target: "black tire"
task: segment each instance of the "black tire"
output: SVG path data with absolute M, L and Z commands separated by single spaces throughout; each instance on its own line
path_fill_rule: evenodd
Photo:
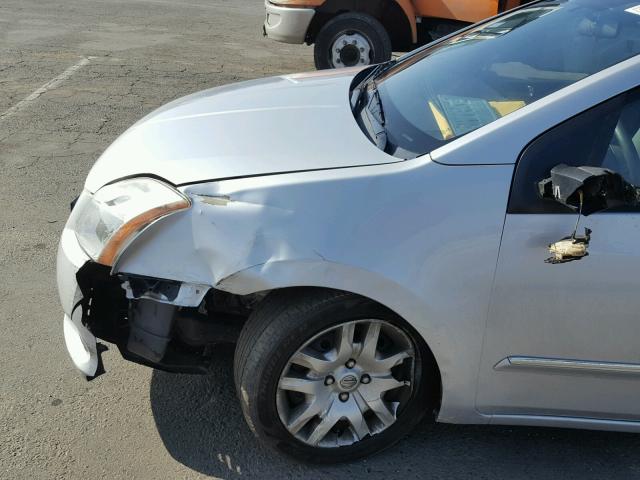
M 253 312 L 242 331 L 236 347 L 234 363 L 234 372 L 237 392 L 246 421 L 256 436 L 269 446 L 305 462 L 318 463 L 334 463 L 354 460 L 380 451 L 394 444 L 408 433 L 428 414 L 432 416 L 438 403 L 440 395 L 440 377 L 432 355 L 424 342 L 410 326 L 391 311 L 365 298 L 340 291 L 317 289 L 290 289 L 270 294 Z M 332 326 L 351 320 L 370 318 L 384 320 L 403 330 L 409 337 L 415 348 L 414 388 L 407 402 L 394 423 L 380 433 L 367 437 L 352 445 L 333 448 L 313 447 L 295 438 L 280 421 L 276 405 L 276 395 L 279 378 L 291 355 L 309 339 L 318 333 Z
M 392 46 L 390 37 L 383 25 L 375 18 L 366 14 L 349 12 L 338 15 L 327 22 L 316 35 L 314 49 L 314 61 L 317 69 L 327 69 L 334 68 L 341 65 L 333 65 L 331 48 L 333 43 L 340 35 L 358 33 L 366 38 L 371 49 L 370 58 L 368 64 L 382 63 L 391 59 Z

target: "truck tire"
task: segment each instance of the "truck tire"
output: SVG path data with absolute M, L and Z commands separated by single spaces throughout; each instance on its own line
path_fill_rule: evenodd
M 236 347 L 234 371 L 237 392 L 245 419 L 253 433 L 267 445 L 304 462 L 329 463 L 349 461 L 383 450 L 398 441 L 414 428 L 426 414 L 432 414 L 439 398 L 440 378 L 431 353 L 415 330 L 390 310 L 365 298 L 341 291 L 320 289 L 290 289 L 270 294 L 255 310 L 244 327 Z
M 325 69 L 347 67 L 363 66 L 385 62 L 391 58 L 392 48 L 390 36 L 384 27 L 375 17 L 361 13 L 349 12 L 338 15 L 327 22 L 320 30 L 315 38 L 314 53 L 315 65 L 317 69 Z

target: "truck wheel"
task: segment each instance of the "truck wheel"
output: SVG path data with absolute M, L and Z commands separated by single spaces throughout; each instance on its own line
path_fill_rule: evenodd
M 333 18 L 324 25 L 318 33 L 315 39 L 314 52 L 315 65 L 317 69 L 322 69 L 361 66 L 385 62 L 391 58 L 392 47 L 389 35 L 381 23 L 370 15 L 350 12 L 341 14 Z
M 241 333 L 236 349 L 234 369 L 237 391 L 245 418 L 253 432 L 267 444 L 300 460 L 317 463 L 350 461 L 374 453 L 390 446 L 407 434 L 428 413 L 432 413 L 438 396 L 440 383 L 433 357 L 415 331 L 391 311 L 365 298 L 339 291 L 299 289 L 273 293 L 267 297 L 251 316 Z

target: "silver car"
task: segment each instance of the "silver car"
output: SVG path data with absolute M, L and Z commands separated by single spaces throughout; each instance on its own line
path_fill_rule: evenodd
M 324 463 L 354 459 L 391 446 L 425 417 L 449 423 L 510 424 L 640 431 L 640 207 L 640 40 L 640 0 L 556 0 L 536 2 L 472 27 L 385 64 L 367 68 L 281 76 L 211 89 L 167 104 L 130 128 L 97 161 L 62 233 L 57 267 L 66 345 L 74 364 L 90 379 L 103 372 L 100 341 L 112 344 L 129 360 L 169 371 L 205 373 L 211 357 L 221 343 L 235 342 L 235 383 L 247 424 L 261 440 L 299 459 Z

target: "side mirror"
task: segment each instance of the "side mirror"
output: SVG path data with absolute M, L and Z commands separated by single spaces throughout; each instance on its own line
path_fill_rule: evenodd
M 621 206 L 639 205 L 639 193 L 636 187 L 625 181 L 622 176 L 608 169 L 588 166 L 575 167 L 559 164 L 551 169 L 549 178 L 544 179 L 538 183 L 540 197 L 553 199 L 558 202 L 585 216 L 601 211 Z
M 581 215 L 587 216 L 593 213 L 621 206 L 637 206 L 640 202 L 640 197 L 638 189 L 624 180 L 620 175 L 608 169 L 588 166 L 574 167 L 561 164 L 552 168 L 550 172 L 551 176 L 538 183 L 539 194 L 544 198 L 550 198 L 578 212 L 577 221 L 572 234 L 548 245 L 548 249 L 552 256 L 546 259 L 546 263 L 559 264 L 581 259 L 587 256 L 592 231 L 586 227 L 584 236 L 577 236 L 576 234 Z

